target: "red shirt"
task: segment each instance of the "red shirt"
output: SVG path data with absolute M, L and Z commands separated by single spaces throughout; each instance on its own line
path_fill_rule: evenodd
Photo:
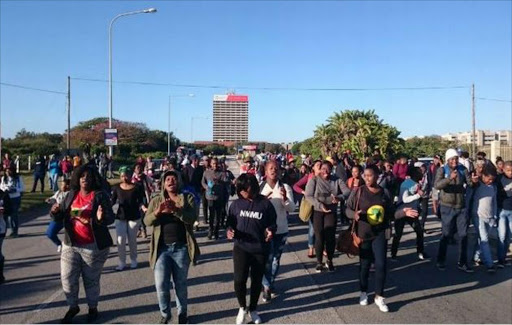
M 91 220 L 94 196 L 94 192 L 92 192 L 87 195 L 83 197 L 80 192 L 75 198 L 71 206 L 71 222 L 74 235 L 73 237 L 75 245 L 85 245 L 94 243 L 94 237 L 92 228 L 91 224 Z M 80 221 L 77 216 L 88 219 L 90 221 L 85 224 Z

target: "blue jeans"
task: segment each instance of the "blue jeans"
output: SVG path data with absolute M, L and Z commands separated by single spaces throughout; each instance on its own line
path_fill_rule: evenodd
M 314 248 L 315 238 L 314 230 L 313 225 L 313 215 L 312 215 L 309 220 L 308 237 L 308 248 Z
M 5 234 L 1 234 L 0 237 L 0 262 L 4 260 L 4 257 L 2 253 L 2 248 L 3 242 L 5 238 Z
M 159 249 L 158 256 L 154 270 L 155 282 L 161 315 L 170 319 L 171 315 L 170 293 L 171 285 L 171 274 L 174 285 L 176 297 L 176 304 L 179 315 L 187 313 L 187 279 L 190 260 L 187 246 L 181 243 L 175 243 L 170 245 L 164 245 Z
M 21 197 L 17 197 L 19 198 L 12 198 L 10 199 L 11 203 L 11 214 L 7 219 L 7 226 L 12 229 L 11 230 L 12 234 L 18 234 L 19 222 L 18 218 L 18 214 L 21 202 Z
M 507 251 L 511 240 L 512 232 L 512 210 L 502 210 L 499 216 L 498 227 L 499 240 L 498 247 L 498 262 L 504 262 L 506 257 Z
M 55 174 L 50 173 L 49 178 L 50 185 L 50 189 L 55 192 L 58 191 L 58 173 L 53 173 Z
M 272 290 L 275 279 L 279 270 L 280 264 L 280 259 L 284 249 L 288 235 L 288 232 L 283 234 L 275 234 L 270 244 L 270 249 L 268 257 L 265 268 L 265 273 L 262 282 L 263 286 Z
M 62 244 L 62 243 L 58 237 L 58 233 L 63 229 L 63 223 L 59 222 L 56 222 L 52 220 L 49 224 L 49 225 L 46 232 L 47 237 L 57 246 L 63 245 Z
M 479 218 L 478 229 L 478 234 L 480 241 L 480 253 L 484 262 L 485 266 L 489 268 L 493 266 L 493 261 L 489 244 L 489 234 L 490 230 L 497 222 L 493 219 L 489 219 Z
M 465 265 L 467 262 L 467 246 L 468 238 L 467 240 L 468 217 L 464 208 L 458 209 L 442 205 L 440 206 L 442 227 L 442 232 L 437 259 L 437 263 L 445 263 L 448 243 L 448 240 L 454 236 L 456 232 L 459 238 L 458 261 L 458 265 Z

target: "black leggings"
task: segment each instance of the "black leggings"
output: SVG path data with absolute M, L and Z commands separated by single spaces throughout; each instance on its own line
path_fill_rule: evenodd
M 224 201 L 216 200 L 217 201 L 212 201 L 208 200 L 209 216 L 209 235 L 213 236 L 218 237 L 220 224 L 221 222 L 223 210 L 225 205 Z
M 259 298 L 262 288 L 262 281 L 265 270 L 265 264 L 268 257 L 264 254 L 256 254 L 247 252 L 240 248 L 235 243 L 233 250 L 234 274 L 234 287 L 236 296 L 240 307 L 246 308 L 247 281 L 250 269 L 251 284 L 250 293 L 250 302 L 249 311 L 256 311 Z
M 375 263 L 375 294 L 381 296 L 383 295 L 384 287 L 386 276 L 386 264 L 387 242 L 385 235 L 385 231 L 383 231 L 372 240 L 364 240 L 360 247 L 360 273 L 359 271 L 360 288 L 361 292 L 368 292 L 368 287 L 369 271 L 372 263 Z
M 323 254 L 324 246 L 327 253 L 327 257 L 330 262 L 333 258 L 335 247 L 336 218 L 335 211 L 329 213 L 325 213 L 317 211 L 314 211 L 313 218 L 313 225 L 315 236 L 315 249 L 317 261 L 318 263 L 322 263 Z
M 204 223 L 209 224 L 208 219 L 208 211 L 209 213 L 208 204 L 208 200 L 207 200 L 205 195 L 205 191 L 203 191 L 201 195 L 201 200 L 203 213 Z
M 423 230 L 421 222 L 418 218 L 413 218 L 406 217 L 399 219 L 395 220 L 394 225 L 395 229 L 395 233 L 392 244 L 391 253 L 392 256 L 396 256 L 401 238 L 403 234 L 403 230 L 406 223 L 412 227 L 416 234 L 416 239 L 417 253 L 423 253 L 424 249 L 424 239 Z
M 425 198 L 421 198 L 420 204 L 421 210 L 421 226 L 424 231 L 425 227 L 425 226 L 428 215 L 428 204 L 429 198 L 427 197 Z

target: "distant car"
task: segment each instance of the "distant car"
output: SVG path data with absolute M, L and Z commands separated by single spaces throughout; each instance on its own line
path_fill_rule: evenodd
M 418 158 L 418 162 L 426 165 L 427 169 L 432 162 L 433 162 L 433 158 L 431 157 L 425 157 L 421 158 Z

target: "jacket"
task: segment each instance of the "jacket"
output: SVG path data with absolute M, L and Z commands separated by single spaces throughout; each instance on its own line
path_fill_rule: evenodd
M 200 250 L 193 233 L 193 225 L 197 218 L 195 208 L 194 197 L 189 194 L 179 194 L 179 200 L 176 207 L 181 207 L 180 211 L 175 213 L 175 216 L 183 222 L 186 230 L 187 246 L 190 260 L 195 264 L 200 254 Z M 150 203 L 144 219 L 145 226 L 153 226 L 153 233 L 150 244 L 150 253 L 149 260 L 151 268 L 154 269 L 158 256 L 158 251 L 161 233 L 161 227 L 158 218 L 155 214 L 162 202 L 165 201 L 164 191 L 161 191 L 160 195 L 153 198 Z
M 473 186 L 468 172 L 466 168 L 460 165 L 461 167 L 458 166 L 459 171 L 456 180 L 451 180 L 449 175 L 445 175 L 445 168 L 438 168 L 435 177 L 434 187 L 440 191 L 440 204 L 449 207 L 457 209 L 461 209 L 466 206 L 465 202 L 466 186 Z
M 322 179 L 319 175 L 309 180 L 306 186 L 305 197 L 308 202 L 313 205 L 314 210 L 317 211 L 322 212 L 322 204 L 329 210 L 336 211 L 337 204 L 333 204 L 331 194 L 335 196 L 338 200 L 342 200 L 348 197 L 351 191 L 343 181 L 332 177 L 326 180 Z
M 212 170 L 210 169 L 203 172 L 202 185 L 206 191 L 205 195 L 207 200 L 211 201 L 222 200 L 227 200 L 228 198 L 226 185 L 229 181 L 227 173 L 219 170 Z
M 112 210 L 111 202 L 107 193 L 101 190 L 95 192 L 91 217 L 93 233 L 95 241 L 99 250 L 107 248 L 114 244 L 107 226 L 115 222 L 115 216 Z M 60 204 L 60 211 L 54 214 L 50 213 L 53 220 L 57 222 L 63 222 L 65 231 L 64 243 L 69 246 L 73 246 L 73 233 L 71 221 L 71 206 L 78 192 L 79 191 L 71 190 L 66 196 L 62 204 Z M 97 209 L 101 204 L 103 211 L 103 217 L 101 221 L 98 221 L 96 217 Z

